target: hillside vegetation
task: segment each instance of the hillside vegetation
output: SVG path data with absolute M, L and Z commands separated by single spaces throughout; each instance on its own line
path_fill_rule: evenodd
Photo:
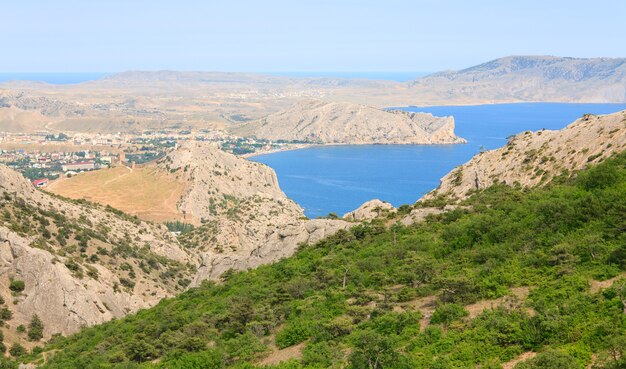
M 273 368 L 476 368 L 498 368 L 524 354 L 516 368 L 584 368 L 590 364 L 597 368 L 622 368 L 626 363 L 626 294 L 624 274 L 626 267 L 626 154 L 622 154 L 579 173 L 574 179 L 556 178 L 548 187 L 532 190 L 496 185 L 471 196 L 456 210 L 429 218 L 426 222 L 411 226 L 383 226 L 395 219 L 384 219 L 340 232 L 311 246 L 303 246 L 293 257 L 250 271 L 225 274 L 223 283 L 208 282 L 135 315 L 86 329 L 71 337 L 53 339 L 44 347 L 47 368 L 251 368 L 273 362 Z M 23 360 L 44 363 L 43 355 L 23 356 Z

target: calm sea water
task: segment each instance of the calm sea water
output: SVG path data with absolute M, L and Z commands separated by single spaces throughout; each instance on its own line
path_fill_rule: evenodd
M 282 190 L 305 209 L 306 215 L 312 218 L 334 212 L 341 215 L 356 208 L 366 201 L 376 198 L 390 202 L 395 206 L 412 203 L 437 186 L 440 179 L 453 168 L 465 162 L 482 149 L 498 148 L 506 144 L 508 136 L 527 130 L 560 129 L 587 113 L 606 114 L 626 109 L 626 104 L 583 104 L 527 103 L 469 106 L 416 107 L 402 108 L 406 110 L 430 112 L 437 116 L 452 115 L 456 118 L 456 134 L 467 139 L 468 145 L 394 145 L 330 146 L 283 152 L 258 156 L 252 159 L 266 164 L 275 169 Z

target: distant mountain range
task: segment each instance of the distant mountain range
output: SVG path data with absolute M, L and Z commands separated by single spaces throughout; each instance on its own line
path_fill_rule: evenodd
M 567 58 L 548 56 L 510 56 L 458 71 L 440 72 L 408 82 L 320 77 L 303 78 L 244 73 L 158 71 L 154 72 L 131 71 L 112 75 L 95 81 L 72 85 L 53 85 L 25 81 L 0 83 L 0 131 L 18 131 L 49 129 L 66 131 L 111 132 L 169 128 L 208 128 L 227 129 L 239 125 L 243 121 L 255 121 L 288 110 L 296 104 L 314 99 L 328 102 L 357 104 L 379 108 L 401 106 L 449 105 L 524 102 L 571 102 L 626 103 L 626 59 L 597 58 L 589 59 Z
M 423 77 L 409 83 L 410 95 L 418 97 L 422 95 L 424 100 L 439 99 L 447 99 L 458 102 L 469 101 L 497 102 L 502 101 L 548 101 L 579 102 L 626 102 L 626 59 L 596 58 L 589 59 L 546 56 L 509 56 L 458 71 L 446 71 Z

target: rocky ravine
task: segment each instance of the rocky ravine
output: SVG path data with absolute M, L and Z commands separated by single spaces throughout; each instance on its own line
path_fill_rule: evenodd
M 465 143 L 464 139 L 457 137 L 454 132 L 454 117 L 435 117 L 431 114 L 377 109 L 370 106 L 348 103 L 312 100 L 298 103 L 286 110 L 273 114 L 254 122 L 244 125 L 234 130 L 238 134 L 273 140 L 303 141 L 312 143 L 339 144 L 440 144 Z
M 434 191 L 426 195 L 424 199 L 432 198 L 439 195 L 447 195 L 453 198 L 463 199 L 472 191 L 486 188 L 497 183 L 530 187 L 541 185 L 558 175 L 581 169 L 590 164 L 596 163 L 613 154 L 626 150 L 626 110 L 613 114 L 600 116 L 586 115 L 568 126 L 558 131 L 544 130 L 533 132 L 528 131 L 515 136 L 502 148 L 477 154 L 469 162 L 454 169 L 442 179 L 439 187 Z
M 183 290 L 185 280 L 190 281 L 194 270 L 188 264 L 191 259 L 164 227 L 151 225 L 117 213 L 94 204 L 65 201 L 37 190 L 18 173 L 4 166 L 0 166 L 0 262 L 0 293 L 14 317 L 3 328 L 6 337 L 17 337 L 12 330 L 21 324 L 27 325 L 33 315 L 38 315 L 45 325 L 44 339 L 54 333 L 72 333 L 85 326 L 103 322 L 155 304 L 164 297 L 171 296 Z M 9 290 L 11 280 L 24 281 L 24 291 Z
M 177 205 L 188 221 L 198 225 L 194 231 L 181 237 L 181 241 L 187 248 L 200 254 L 201 260 L 194 282 L 196 284 L 205 279 L 214 279 L 229 269 L 241 270 L 265 264 L 293 254 L 300 243 L 311 243 L 348 226 L 346 222 L 335 220 L 308 220 L 304 217 L 303 210 L 280 190 L 276 176 L 272 169 L 262 164 L 246 160 L 220 150 L 215 145 L 197 142 L 187 142 L 159 161 L 158 167 L 175 174 L 187 184 L 187 188 Z

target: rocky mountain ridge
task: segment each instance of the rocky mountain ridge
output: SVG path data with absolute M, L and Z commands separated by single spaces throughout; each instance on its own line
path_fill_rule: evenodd
M 463 199 L 473 191 L 484 189 L 494 184 L 503 183 L 512 186 L 533 187 L 545 184 L 558 175 L 567 174 L 599 162 L 610 155 L 626 150 L 626 111 L 605 115 L 586 115 L 560 130 L 543 130 L 534 132 L 526 131 L 511 138 L 505 147 L 477 154 L 468 162 L 456 168 L 442 178 L 440 187 L 425 196 L 423 200 L 434 198 L 441 195 L 454 199 Z
M 258 266 L 291 255 L 300 243 L 314 242 L 341 229 L 348 227 L 348 223 L 337 220 L 307 220 L 302 209 L 281 191 L 274 171 L 265 165 L 249 161 L 219 150 L 216 145 L 194 142 L 188 142 L 171 152 L 157 164 L 162 169 L 179 176 L 188 185 L 177 206 L 188 220 L 198 227 L 180 239 L 184 246 L 201 254 L 201 260 L 194 281 L 195 285 L 205 279 L 214 279 L 229 269 L 240 270 Z
M 437 99 L 446 98 L 454 101 L 471 103 L 477 101 L 488 102 L 513 102 L 517 101 L 536 102 L 610 102 L 621 103 L 626 101 L 626 58 L 617 59 L 607 58 L 568 58 L 549 56 L 508 56 L 458 71 L 450 71 L 437 73 L 417 79 L 409 83 L 409 88 L 414 98 L 427 100 L 436 96 Z
M 272 140 L 282 140 L 329 144 L 438 144 L 465 143 L 464 139 L 457 137 L 454 133 L 454 117 L 435 117 L 431 114 L 378 109 L 370 106 L 355 104 L 313 100 L 298 103 L 286 110 L 272 114 L 257 121 L 248 123 L 234 130 L 238 134 Z

